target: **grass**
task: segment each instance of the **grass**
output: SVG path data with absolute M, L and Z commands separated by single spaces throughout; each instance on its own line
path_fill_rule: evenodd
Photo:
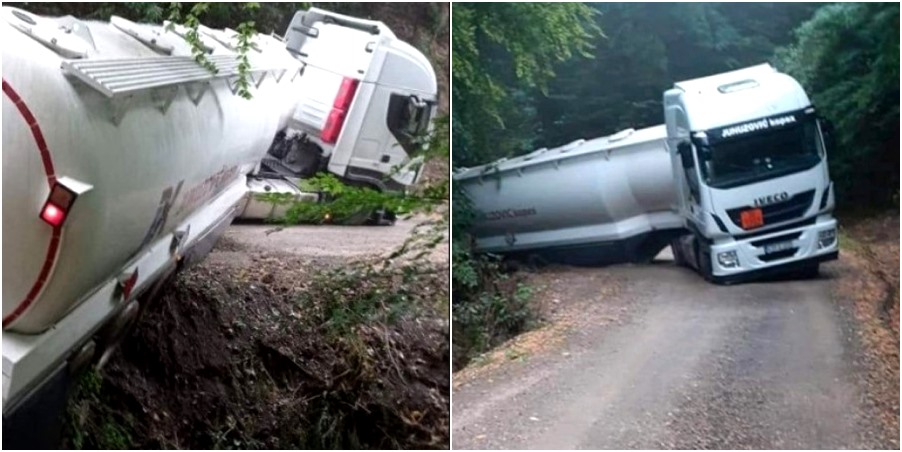
M 109 409 L 104 409 L 106 402 L 103 393 L 103 378 L 96 370 L 92 369 L 82 374 L 75 386 L 72 399 L 75 403 L 70 403 L 66 415 L 66 428 L 70 433 L 71 448 L 80 449 L 129 449 L 134 446 L 132 432 L 133 419 L 129 416 L 122 419 Z M 99 412 L 100 416 L 89 416 L 88 413 L 95 410 Z
M 517 282 L 503 274 L 498 273 L 496 279 L 496 283 L 485 292 L 476 294 L 473 299 L 453 305 L 455 344 L 454 368 L 459 370 L 471 360 L 476 359 L 483 353 L 512 337 L 533 328 L 535 323 L 535 315 L 531 306 L 534 291 L 530 286 Z M 511 359 L 520 359 L 520 356 L 507 357 Z
M 845 228 L 839 228 L 838 233 L 839 247 L 841 250 L 850 252 L 861 255 L 862 253 L 866 251 L 866 246 L 853 237 Z

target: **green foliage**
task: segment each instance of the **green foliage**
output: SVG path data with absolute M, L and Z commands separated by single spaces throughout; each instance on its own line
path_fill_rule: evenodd
M 528 148 L 536 137 L 536 113 L 534 97 L 547 90 L 548 82 L 555 76 L 554 65 L 575 56 L 590 57 L 594 39 L 601 35 L 593 10 L 584 4 L 563 3 L 456 3 L 452 9 L 452 28 L 453 132 L 454 136 L 453 165 L 457 167 L 483 163 Z M 503 274 L 494 258 L 472 255 L 472 237 L 467 232 L 474 218 L 474 213 L 466 193 L 454 186 L 452 213 L 452 285 L 455 359 L 454 366 L 459 367 L 476 354 L 527 327 L 530 314 L 528 307 L 528 291 Z
M 459 368 L 477 355 L 503 342 L 513 336 L 532 327 L 534 316 L 530 303 L 532 296 L 532 288 L 523 284 L 513 284 L 509 277 L 498 272 L 496 267 L 487 272 L 497 275 L 491 283 L 491 289 L 481 291 L 465 303 L 453 304 L 454 346 L 457 351 L 454 363 L 455 368 Z
M 101 439 L 102 448 L 119 450 L 131 448 L 132 438 L 127 429 L 114 421 L 108 419 L 102 426 Z
M 196 62 L 214 74 L 218 73 L 218 69 L 206 56 L 206 51 L 199 37 L 198 30 L 200 24 L 199 17 L 205 13 L 209 7 L 209 3 L 197 3 L 192 6 L 189 12 L 182 16 L 181 8 L 183 4 L 174 2 L 170 4 L 169 17 L 168 19 L 171 23 L 169 28 L 171 29 L 173 24 L 181 24 L 187 28 L 185 39 L 191 47 L 193 56 Z
M 455 166 L 470 165 L 503 156 L 517 150 L 528 141 L 520 137 L 531 125 L 529 117 L 523 114 L 523 93 L 544 90 L 549 79 L 554 75 L 553 64 L 576 55 L 588 55 L 592 40 L 600 31 L 594 24 L 592 11 L 587 5 L 571 3 L 455 3 L 452 9 L 452 50 L 454 55 L 452 69 L 455 134 L 453 158 Z M 519 92 L 521 99 L 514 97 Z
M 454 357 L 453 366 L 459 369 L 477 355 L 530 327 L 534 316 L 529 304 L 532 290 L 512 276 L 502 272 L 497 257 L 489 255 L 477 255 L 472 252 L 472 239 L 468 231 L 475 217 L 469 198 L 459 186 L 454 186 L 453 203 L 451 252 L 452 278 L 452 308 Z
M 65 424 L 66 435 L 70 444 L 64 445 L 76 449 L 128 449 L 133 447 L 133 420 L 129 417 L 123 419 L 108 407 L 106 396 L 103 391 L 103 380 L 100 374 L 93 368 L 80 375 L 79 379 L 75 385 L 74 392 L 67 410 Z
M 837 147 L 829 150 L 831 176 L 837 187 L 837 198 L 840 206 L 853 207 L 863 204 L 873 206 L 898 205 L 899 170 L 899 11 L 899 3 L 844 3 L 824 6 L 809 20 L 795 30 L 796 43 L 776 51 L 778 66 L 798 79 L 803 85 L 821 114 L 836 125 Z
M 239 24 L 237 31 L 239 36 L 237 36 L 238 42 L 237 46 L 239 63 L 238 68 L 237 92 L 240 96 L 246 99 L 250 99 L 252 97 L 249 91 L 250 65 L 248 58 L 248 54 L 252 46 L 252 38 L 256 33 L 254 21 L 247 21 Z M 259 9 L 259 3 L 246 3 L 244 6 L 247 10 L 251 11 Z
M 347 268 L 343 267 L 317 275 L 311 283 L 311 288 L 299 302 L 303 306 L 310 312 L 309 307 L 315 307 L 310 316 L 304 320 L 312 327 L 319 328 L 325 333 L 335 336 L 346 336 L 353 333 L 354 328 L 359 325 L 377 323 L 394 324 L 405 316 L 415 317 L 415 309 L 425 301 L 431 306 L 431 300 L 422 300 L 422 285 L 417 283 L 437 270 L 417 265 L 406 265 L 395 268 L 359 265 Z
M 207 53 L 198 35 L 198 30 L 200 23 L 200 19 L 210 8 L 210 3 L 195 3 L 188 12 L 182 18 L 181 9 L 181 3 L 171 3 L 170 8 L 169 20 L 173 23 L 182 23 L 188 30 L 184 37 L 192 49 L 192 54 L 197 62 L 212 73 L 218 73 L 216 66 L 206 57 Z M 246 99 L 251 99 L 252 95 L 249 90 L 251 76 L 248 55 L 252 47 L 252 39 L 256 33 L 254 21 L 244 21 L 237 26 L 237 42 L 236 46 L 238 65 L 238 74 L 236 82 L 237 94 Z M 259 9 L 260 3 L 245 3 L 242 8 L 249 13 Z
M 663 123 L 663 92 L 677 81 L 718 73 L 767 61 L 776 46 L 790 43 L 792 28 L 810 16 L 818 4 L 779 3 L 604 3 L 593 5 L 607 37 L 596 41 L 593 59 L 574 59 L 560 63 L 556 68 L 557 77 L 550 82 L 547 96 L 537 96 L 535 101 L 540 133 L 531 147 L 524 148 L 520 152 L 528 152 L 537 147 L 554 147 L 577 139 L 601 136 L 631 127 L 639 128 Z
M 387 210 L 399 216 L 408 215 L 420 212 L 431 212 L 437 207 L 447 202 L 449 198 L 449 180 L 444 178 L 404 192 L 378 190 L 369 186 L 351 185 L 342 181 L 333 174 L 323 172 L 302 181 L 300 187 L 303 191 L 321 193 L 321 202 L 296 201 L 288 209 L 284 218 L 278 220 L 291 224 L 318 224 L 325 223 L 348 224 L 359 224 L 373 213 L 382 210 Z M 447 116 L 440 116 L 434 120 L 432 130 L 416 142 L 417 148 L 412 154 L 423 161 L 419 165 L 426 165 L 430 160 L 445 159 L 449 156 L 449 125 Z M 257 198 L 277 205 L 292 204 L 291 196 L 282 194 L 262 194 Z
M 293 203 L 282 220 L 289 224 L 318 224 L 325 223 L 348 224 L 357 224 L 374 212 L 384 209 L 399 215 L 406 215 L 421 211 L 429 211 L 448 200 L 447 181 L 424 187 L 420 193 L 410 193 L 382 191 L 365 186 L 354 186 L 346 184 L 330 173 L 319 173 L 312 178 L 302 181 L 301 187 L 304 191 L 322 193 L 324 201 L 320 202 L 311 202 L 307 201 L 293 202 L 290 195 L 272 194 L 259 195 L 259 199 L 277 204 Z

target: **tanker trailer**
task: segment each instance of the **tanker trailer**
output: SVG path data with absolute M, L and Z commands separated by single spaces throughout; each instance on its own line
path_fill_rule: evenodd
M 838 258 L 834 192 L 827 165 L 827 151 L 833 146 L 831 123 L 818 115 L 799 82 L 766 64 L 676 83 L 664 93 L 665 126 L 621 133 L 587 142 L 580 140 L 557 149 L 542 149 L 520 157 L 460 171 L 454 181 L 462 184 L 480 215 L 472 228 L 477 250 L 499 253 L 544 255 L 566 263 L 605 263 L 652 258 L 664 246 L 661 241 L 671 237 L 675 262 L 694 268 L 707 280 L 717 283 L 739 282 L 777 274 L 796 273 L 806 277 L 817 275 L 820 263 Z
M 91 364 L 103 364 L 157 292 L 177 270 L 202 258 L 245 204 L 250 189 L 247 175 L 256 171 L 278 131 L 288 130 L 289 121 L 312 92 L 337 98 L 344 78 L 310 77 L 307 64 L 288 51 L 284 40 L 257 35 L 249 55 L 251 100 L 239 95 L 235 32 L 199 27 L 198 37 L 215 73 L 196 63 L 184 28 L 137 24 L 115 16 L 108 22 L 82 21 L 72 17 L 46 18 L 15 8 L 0 8 L 3 49 L 3 265 L 3 391 L 4 446 L 55 447 L 67 391 L 74 375 Z M 360 96 L 378 83 L 363 80 L 348 104 L 329 105 L 343 113 L 344 130 L 335 129 L 340 138 L 374 121 L 387 122 L 386 112 L 368 110 L 370 99 Z M 404 68 L 395 57 L 385 52 L 383 60 L 369 65 L 390 73 Z M 325 42 L 342 38 L 340 33 L 324 33 L 319 36 L 321 49 L 341 49 Z M 346 136 L 349 149 L 366 134 Z M 342 55 L 335 50 L 328 56 L 341 65 Z M 374 70 L 376 80 L 386 79 Z
M 610 136 L 587 140 L 578 140 L 557 148 L 543 148 L 528 154 L 458 171 L 454 176 L 454 183 L 461 184 L 476 210 L 476 219 L 471 229 L 477 251 L 524 257 L 536 256 L 549 261 L 577 265 L 595 265 L 619 262 L 650 260 L 674 238 L 684 232 L 681 219 L 676 212 L 670 159 L 665 146 L 666 131 L 664 125 L 638 130 L 628 129 Z

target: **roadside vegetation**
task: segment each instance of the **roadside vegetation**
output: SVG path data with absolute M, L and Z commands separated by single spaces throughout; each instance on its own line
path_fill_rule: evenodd
M 865 377 L 865 392 L 868 402 L 876 408 L 880 425 L 874 426 L 888 433 L 887 437 L 895 439 L 894 449 L 899 447 L 899 339 L 900 300 L 899 277 L 899 222 L 900 218 L 899 209 L 892 210 L 858 219 L 849 216 L 840 236 L 841 257 L 834 281 L 834 301 L 853 320 L 856 327 L 856 345 L 861 351 L 861 363 Z
M 488 161 L 504 152 L 523 149 L 526 143 L 519 134 L 523 118 L 518 108 L 524 91 L 543 91 L 554 75 L 554 64 L 577 55 L 588 56 L 591 40 L 600 34 L 591 8 L 582 4 L 525 3 L 501 4 L 455 3 L 452 14 L 454 60 L 452 69 L 454 108 L 452 119 L 454 140 L 451 164 L 454 168 Z M 452 304 L 454 339 L 453 367 L 459 369 L 476 356 L 535 324 L 535 314 L 530 305 L 531 290 L 518 277 L 506 274 L 495 257 L 475 255 L 472 251 L 472 238 L 467 231 L 476 215 L 462 190 L 454 189 L 452 233 Z

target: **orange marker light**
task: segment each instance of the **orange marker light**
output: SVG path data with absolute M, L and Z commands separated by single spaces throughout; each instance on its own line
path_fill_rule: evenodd
M 755 208 L 753 209 L 745 210 L 740 213 L 740 219 L 741 227 L 746 230 L 761 227 L 764 223 L 762 210 L 759 208 Z

